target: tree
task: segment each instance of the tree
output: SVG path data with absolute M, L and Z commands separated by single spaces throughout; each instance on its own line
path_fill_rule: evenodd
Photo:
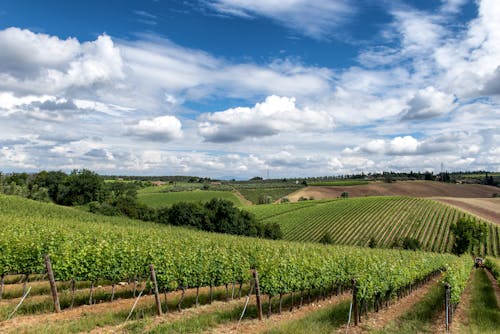
M 403 249 L 409 250 L 413 250 L 415 251 L 420 249 L 421 248 L 421 244 L 419 240 L 415 238 L 412 238 L 407 236 L 407 237 L 404 238 L 402 244 Z
M 460 255 L 468 251 L 473 247 L 478 244 L 484 241 L 484 240 L 487 235 L 487 228 L 486 224 L 477 223 L 473 220 L 469 218 L 460 218 L 457 222 L 451 225 L 451 230 L 455 238 L 452 250 L 453 254 Z
M 376 239 L 373 237 L 371 237 L 369 241 L 368 247 L 371 248 L 375 248 L 377 244 L 377 243 Z
M 43 171 L 37 174 L 36 174 L 31 184 L 32 187 L 36 185 L 40 188 L 42 187 L 47 189 L 49 197 L 55 202 L 57 199 L 59 189 L 62 184 L 68 175 L 61 171 Z
M 330 232 L 326 232 L 319 241 L 320 243 L 327 244 L 333 244 L 334 242 L 333 236 L 332 236 Z
M 57 198 L 57 203 L 65 205 L 83 205 L 93 201 L 97 201 L 101 202 L 105 197 L 104 188 L 104 181 L 98 174 L 86 169 L 80 170 L 73 170 L 71 174 L 67 177 L 59 187 Z
M 349 196 L 348 192 L 344 191 L 343 193 L 342 191 L 341 198 L 348 198 Z
M 282 232 L 279 224 L 275 223 L 268 223 L 264 225 L 264 237 L 270 239 L 276 240 L 284 238 L 283 237 L 283 232 Z

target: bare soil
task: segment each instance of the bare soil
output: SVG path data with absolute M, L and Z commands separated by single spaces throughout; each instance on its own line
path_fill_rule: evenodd
M 341 186 L 328 187 L 320 186 L 309 187 L 303 188 L 287 196 L 291 202 L 297 201 L 301 197 L 320 199 L 332 199 L 340 197 L 343 192 L 347 192 L 350 197 L 379 196 L 399 196 L 422 197 L 451 197 L 474 198 L 491 198 L 494 193 L 500 193 L 499 187 L 473 184 L 452 184 L 430 181 L 399 181 L 393 183 L 373 182 L 367 185 Z
M 479 216 L 479 217 L 489 221 L 500 225 L 500 198 L 448 198 L 438 197 L 436 198 L 432 198 L 439 201 L 459 208 L 472 214 Z

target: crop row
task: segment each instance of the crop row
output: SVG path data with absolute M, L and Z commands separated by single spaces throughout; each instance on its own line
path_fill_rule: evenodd
M 57 280 L 95 281 L 104 279 L 113 282 L 123 281 L 134 277 L 148 277 L 148 264 L 155 264 L 160 288 L 165 291 L 170 291 L 180 286 L 194 288 L 247 282 L 250 278 L 250 267 L 259 271 L 262 292 L 271 296 L 313 289 L 328 290 L 335 286 L 348 286 L 353 277 L 358 281 L 358 296 L 363 300 L 372 300 L 378 296 L 390 296 L 411 283 L 423 279 L 455 259 L 453 255 L 389 250 L 374 250 L 342 246 L 328 246 L 263 240 L 206 233 L 179 228 L 162 226 L 125 219 L 119 220 L 96 216 L 79 211 L 7 196 L 0 196 L 0 221 L 3 227 L 0 233 L 0 274 L 16 273 L 31 274 L 44 272 L 43 254 L 50 254 L 55 275 Z
M 449 227 L 460 218 L 469 215 L 452 207 L 428 199 L 399 197 L 369 197 L 363 198 L 342 199 L 324 202 L 316 201 L 305 204 L 285 204 L 252 208 L 258 218 L 265 222 L 278 223 L 284 233 L 284 239 L 298 241 L 318 241 L 328 232 L 331 236 L 333 243 L 347 245 L 367 246 L 373 237 L 378 247 L 390 247 L 406 237 L 417 239 L 421 244 L 423 250 L 438 252 L 450 252 L 453 244 L 453 237 Z M 475 251 L 479 254 L 500 255 L 500 242 L 499 227 L 489 224 L 488 229 L 488 235 L 484 244 L 479 245 Z

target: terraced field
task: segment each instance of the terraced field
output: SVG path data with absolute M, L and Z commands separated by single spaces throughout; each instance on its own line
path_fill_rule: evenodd
M 330 233 L 335 244 L 367 246 L 371 238 L 375 239 L 378 247 L 389 247 L 407 236 L 418 239 L 421 243 L 424 250 L 440 252 L 452 251 L 453 238 L 450 232 L 450 225 L 462 217 L 470 215 L 462 211 L 432 200 L 419 198 L 401 197 L 367 197 L 324 201 L 308 201 L 297 203 L 274 205 L 267 205 L 247 208 L 252 212 L 262 221 L 280 224 L 286 239 L 298 241 L 319 241 L 325 233 Z M 480 246 L 475 252 L 496 255 L 500 255 L 500 226 L 488 224 L 489 233 L 486 244 Z

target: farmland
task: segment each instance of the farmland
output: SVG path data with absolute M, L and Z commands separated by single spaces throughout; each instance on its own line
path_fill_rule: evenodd
M 495 223 L 500 225 L 500 198 L 446 198 L 433 198 L 439 201 L 459 208 L 463 210 L 471 213 L 484 219 Z
M 453 184 L 430 181 L 399 181 L 394 183 L 372 182 L 365 185 L 337 186 L 333 187 L 309 187 L 299 190 L 288 196 L 291 201 L 297 201 L 300 197 L 320 199 L 332 199 L 340 197 L 343 192 L 347 192 L 350 197 L 379 196 L 400 196 L 423 197 L 450 197 L 473 198 L 491 198 L 493 194 L 500 192 L 497 187 L 474 184 Z
M 261 293 L 269 296 L 269 300 L 279 295 L 279 305 L 285 295 L 285 303 L 290 302 L 288 295 L 293 293 L 319 297 L 350 286 L 352 276 L 357 278 L 357 296 L 362 303 L 380 302 L 408 289 L 409 285 L 424 280 L 430 275 L 456 262 L 459 258 L 444 254 L 388 250 L 373 250 L 341 246 L 329 246 L 284 242 L 268 241 L 198 232 L 181 228 L 163 226 L 121 218 L 102 217 L 71 209 L 10 196 L 0 196 L 0 218 L 3 228 L 0 234 L 0 245 L 2 252 L 0 267 L 2 274 L 39 274 L 44 272 L 42 254 L 50 254 L 56 279 L 62 281 L 92 282 L 92 286 L 99 282 L 110 282 L 114 284 L 135 277 L 145 279 L 148 275 L 148 264 L 155 264 L 160 290 L 171 295 L 178 286 L 189 288 L 197 288 L 226 286 L 226 297 L 235 293 L 228 294 L 227 285 L 247 284 L 251 277 L 248 268 L 255 268 L 259 271 Z M 42 314 L 50 311 L 46 300 L 39 306 L 35 299 L 19 310 L 22 315 L 34 311 Z M 100 325 L 115 325 L 120 315 L 99 320 Z M 0 314 L 6 314 L 12 303 L 1 301 Z M 23 327 L 15 327 L 12 322 L 5 322 L 0 325 L 18 331 Z M 106 303 L 110 302 L 109 289 L 106 295 L 94 296 Z M 130 297 L 130 292 L 117 291 L 123 299 Z M 207 290 L 203 290 L 200 300 L 207 302 Z M 85 300 L 78 291 L 77 306 Z M 79 323 L 78 330 L 89 330 Z M 68 298 L 64 304 L 68 308 Z
M 139 201 L 151 207 L 155 208 L 168 206 L 180 202 L 200 202 L 204 203 L 209 201 L 214 198 L 229 200 L 237 206 L 242 206 L 243 204 L 241 200 L 233 193 L 229 191 L 220 191 L 200 190 L 186 191 L 170 192 L 154 191 L 155 186 L 143 191 L 139 191 L 138 196 Z
M 421 243 L 424 250 L 442 252 L 450 251 L 453 241 L 450 231 L 450 225 L 461 217 L 468 215 L 464 212 L 443 204 L 427 199 L 404 197 L 369 197 L 324 201 L 307 201 L 296 203 L 273 205 L 269 205 L 247 208 L 260 219 L 266 222 L 279 223 L 284 233 L 285 239 L 297 241 L 319 241 L 325 233 L 330 233 L 335 244 L 367 246 L 371 238 L 375 240 L 377 247 L 389 247 L 405 237 L 417 238 Z M 481 246 L 480 252 L 495 255 L 500 254 L 500 226 L 488 225 L 489 235 L 486 244 Z

